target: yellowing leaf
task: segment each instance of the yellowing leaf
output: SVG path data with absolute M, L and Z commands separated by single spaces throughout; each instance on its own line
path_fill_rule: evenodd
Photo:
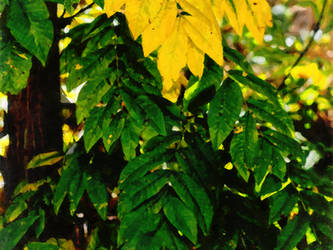
M 182 20 L 182 25 L 187 35 L 198 48 L 209 56 L 217 63 L 221 66 L 223 63 L 223 57 L 221 37 L 220 31 L 216 29 L 217 25 L 216 20 L 212 21 L 212 18 L 208 18 L 206 14 L 203 13 L 195 7 L 186 1 L 180 0 L 182 9 L 191 15 L 184 15 L 180 17 Z
M 127 0 L 125 11 L 126 16 L 130 30 L 134 38 L 137 39 L 140 34 L 151 24 L 158 13 L 162 10 L 164 0 L 153 0 L 155 1 L 147 0 Z
M 30 169 L 44 166 L 53 165 L 58 162 L 64 158 L 64 155 L 63 155 L 57 151 L 51 151 L 53 152 L 42 153 L 37 155 L 28 163 L 27 168 L 28 169 Z
M 204 54 L 201 50 L 196 47 L 190 39 L 188 39 L 187 61 L 187 64 L 191 72 L 195 75 L 199 77 L 201 77 L 203 73 L 204 67 Z
M 126 0 L 105 0 L 104 3 L 104 9 L 108 17 L 112 16 L 115 13 L 120 10 L 123 5 L 125 4 Z
M 164 5 L 162 9 L 156 18 L 152 22 L 144 31 L 142 34 L 142 44 L 144 55 L 147 56 L 152 52 L 158 48 L 167 38 L 171 33 L 173 31 L 176 20 L 177 12 L 177 8 L 176 4 L 174 0 L 168 0 L 164 1 Z

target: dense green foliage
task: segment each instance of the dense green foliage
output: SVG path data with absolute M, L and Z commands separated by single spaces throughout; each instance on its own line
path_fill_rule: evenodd
M 222 68 L 206 56 L 203 76 L 200 80 L 185 69 L 188 84 L 175 104 L 161 97 L 162 83 L 156 64 L 156 53 L 144 58 L 140 39 L 133 41 L 123 14 L 117 13 L 109 18 L 104 14 L 98 16 L 92 22 L 79 24 L 61 35 L 72 40 L 61 53 L 61 74 L 66 76 L 65 85 L 68 92 L 84 83 L 76 102 L 76 121 L 85 125 L 83 137 L 64 147 L 64 152 L 47 152 L 34 157 L 27 169 L 49 168 L 49 174 L 33 183 L 23 182 L 16 188 L 10 205 L 0 220 L 0 249 L 13 249 L 19 241 L 29 249 L 71 249 L 74 245 L 63 239 L 72 240 L 77 247 L 90 249 L 189 249 L 194 246 L 198 249 L 305 249 L 329 249 L 333 244 L 333 171 L 331 166 L 317 167 L 319 159 L 331 150 L 323 144 L 310 142 L 295 131 L 293 116 L 286 111 L 284 101 L 297 96 L 294 91 L 301 80 L 291 79 L 287 87 L 280 92 L 271 83 L 260 78 L 245 57 L 225 40 L 223 45 L 228 67 Z M 33 55 L 45 64 L 48 49 L 52 42 L 52 29 L 45 3 L 41 0 L 11 0 L 9 5 L 0 3 L 1 20 L 0 53 L 0 90 L 17 94 L 26 84 Z M 71 235 L 54 235 L 47 229 L 53 218 L 75 224 L 80 230 L 88 224 L 87 234 L 82 242 Z M 71 13 L 77 1 L 59 0 Z M 315 150 L 320 157 L 314 162 L 309 164 L 309 154 Z M 272 30 L 278 33 L 280 26 L 276 23 Z M 248 39 L 246 44 L 251 48 L 253 41 Z M 240 39 L 233 35 L 227 41 Z M 254 49 L 254 53 L 264 53 Z

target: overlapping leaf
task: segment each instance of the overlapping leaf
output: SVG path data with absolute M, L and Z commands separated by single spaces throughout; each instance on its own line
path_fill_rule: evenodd
M 247 182 L 250 175 L 249 169 L 254 168 L 254 161 L 256 157 L 258 148 L 258 133 L 256 127 L 256 123 L 254 119 L 250 113 L 247 113 L 244 118 L 244 121 L 242 125 L 242 132 L 234 134 L 230 147 L 230 153 L 232 157 L 233 162 L 239 173 L 242 178 Z
M 218 91 L 211 103 L 209 109 L 208 118 L 209 132 L 211 137 L 213 148 L 217 149 L 222 143 L 232 130 L 234 126 L 236 121 L 238 120 L 242 105 L 243 97 L 240 89 L 237 83 L 232 80 L 228 77 L 223 83 L 222 87 Z
M 118 215 L 121 219 L 121 223 L 118 240 L 120 244 L 125 244 L 125 247 L 131 247 L 136 248 L 140 246 L 150 244 L 155 247 L 163 247 L 166 243 L 166 239 L 157 240 L 161 229 L 163 228 L 165 235 L 170 235 L 171 245 L 177 244 L 181 244 L 179 240 L 180 235 L 174 234 L 172 230 L 177 230 L 195 244 L 197 242 L 198 226 L 201 228 L 202 232 L 207 233 L 211 225 L 213 213 L 211 202 L 205 190 L 201 185 L 186 174 L 166 169 L 161 166 L 166 166 L 174 153 L 174 152 L 167 147 L 176 140 L 180 139 L 176 133 L 174 136 L 164 138 L 162 142 L 159 137 L 151 143 L 157 146 L 156 147 L 131 161 L 125 168 L 121 175 L 120 182 L 121 193 L 119 199 Z M 168 222 L 169 226 L 157 226 L 165 223 Z M 140 224 L 144 225 L 141 227 L 134 226 Z M 165 216 L 160 216 L 162 212 Z M 156 144 L 157 140 L 161 142 Z
M 39 59 L 43 65 L 45 65 L 49 50 L 52 44 L 53 40 L 53 27 L 52 22 L 48 19 L 49 13 L 44 1 L 40 0 L 13 0 L 10 5 L 9 12 L 9 16 L 7 26 L 10 29 L 11 33 L 19 43 L 31 53 Z

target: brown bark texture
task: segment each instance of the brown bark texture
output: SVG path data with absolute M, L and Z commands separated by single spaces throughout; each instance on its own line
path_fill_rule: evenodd
M 59 50 L 58 46 L 59 36 L 59 29 L 54 25 L 54 41 L 49 53 L 45 68 L 35 57 L 33 60 L 27 87 L 17 95 L 8 95 L 8 112 L 7 119 L 10 141 L 3 173 L 4 178 L 6 199 L 9 200 L 12 193 L 18 183 L 24 179 L 31 181 L 39 177 L 36 171 L 26 171 L 25 167 L 30 160 L 36 155 L 42 153 L 57 150 L 62 151 L 62 140 L 60 96 L 59 63 Z M 49 3 L 48 6 L 51 20 L 56 23 L 57 8 L 55 3 Z

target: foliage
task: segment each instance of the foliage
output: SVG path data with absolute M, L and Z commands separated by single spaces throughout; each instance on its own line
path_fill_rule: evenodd
M 77 124 L 84 124 L 84 134 L 64 147 L 64 152 L 44 152 L 33 159 L 26 168 L 36 171 L 42 168 L 50 168 L 49 174 L 32 183 L 23 182 L 16 187 L 12 201 L 1 218 L 0 247 L 12 250 L 20 241 L 28 249 L 74 249 L 74 247 L 92 249 L 284 249 L 325 249 L 333 244 L 333 200 L 332 166 L 319 167 L 318 161 L 332 150 L 326 145 L 305 140 L 295 128 L 295 113 L 288 109 L 296 97 L 306 102 L 296 91 L 306 83 L 297 77 L 313 78 L 314 84 L 307 88 L 318 90 L 325 97 L 325 79 L 317 65 L 299 65 L 290 69 L 290 77 L 282 90 L 263 78 L 252 59 L 261 55 L 268 55 L 266 69 L 280 63 L 279 55 L 290 56 L 274 46 L 262 46 L 266 26 L 274 26 L 269 31 L 274 39 L 282 26 L 272 19 L 268 3 L 264 0 L 161 0 L 157 1 L 139 0 L 101 0 L 88 3 L 72 0 L 11 0 L 0 4 L 2 37 L 0 43 L 0 91 L 16 94 L 25 87 L 33 56 L 45 65 L 54 36 L 46 2 L 55 2 L 66 12 L 59 14 L 59 20 L 74 20 L 62 31 L 60 67 L 64 88 L 68 92 L 79 89 L 75 113 Z M 86 236 L 53 235 L 48 228 L 52 222 L 52 217 L 72 225 Z M 79 16 L 86 5 L 92 8 L 93 22 L 80 22 Z M 232 46 L 238 43 L 252 51 L 250 60 Z M 234 29 L 235 33 L 225 32 L 222 39 L 220 29 L 229 25 Z M 289 75 L 282 69 L 275 69 L 276 79 Z M 311 163 L 311 153 L 316 152 L 319 159 Z M 247 38 L 246 29 L 256 40 Z M 324 1 L 318 4 L 319 9 L 326 5 Z M 310 69 L 314 75 L 304 75 Z M 223 69 L 223 55 L 226 62 Z

